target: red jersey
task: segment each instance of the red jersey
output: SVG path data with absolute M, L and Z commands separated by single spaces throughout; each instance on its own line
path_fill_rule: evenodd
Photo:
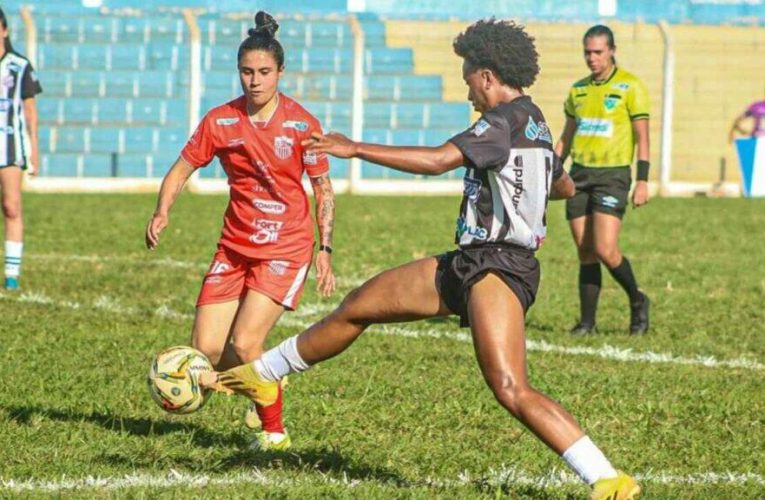
M 308 200 L 301 182 L 304 170 L 310 176 L 319 176 L 329 171 L 327 156 L 304 151 L 300 143 L 314 132 L 321 132 L 320 122 L 294 100 L 279 92 L 277 106 L 270 120 L 264 124 L 256 124 L 250 121 L 244 96 L 210 110 L 202 120 L 181 153 L 182 158 L 193 167 L 203 167 L 210 163 L 214 156 L 218 157 L 227 175 L 230 188 L 230 200 L 225 214 L 220 244 L 246 257 L 267 259 L 304 251 L 314 244 L 312 220 Z

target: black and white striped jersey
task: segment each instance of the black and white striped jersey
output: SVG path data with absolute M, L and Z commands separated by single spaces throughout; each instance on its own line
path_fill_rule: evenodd
M 552 180 L 558 178 L 563 172 L 562 165 L 553 154 L 552 137 L 541 110 L 527 96 L 521 96 L 508 103 L 503 103 L 488 111 L 472 126 L 449 140 L 460 149 L 466 161 L 463 198 L 457 223 L 456 242 L 460 247 L 477 246 L 486 243 L 509 243 L 533 250 L 538 249 L 546 235 L 546 209 Z
M 0 166 L 17 165 L 25 168 L 31 151 L 31 144 L 23 109 L 23 100 L 35 96 L 43 91 L 31 64 L 26 58 L 15 52 L 7 52 L 0 60 Z

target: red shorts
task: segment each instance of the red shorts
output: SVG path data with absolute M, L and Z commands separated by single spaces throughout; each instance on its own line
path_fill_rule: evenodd
M 289 310 L 295 310 L 302 294 L 306 277 L 311 264 L 313 250 L 311 246 L 304 254 L 292 255 L 288 258 L 276 260 L 265 260 L 248 258 L 220 245 L 204 278 L 201 290 L 197 302 L 197 306 L 237 300 L 244 297 L 248 290 L 254 290 L 269 297 Z

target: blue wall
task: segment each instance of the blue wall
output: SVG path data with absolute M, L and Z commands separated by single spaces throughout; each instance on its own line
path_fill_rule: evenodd
M 311 14 L 345 13 L 349 4 L 363 3 L 369 15 L 383 15 L 389 17 L 419 17 L 431 19 L 458 18 L 468 20 L 491 16 L 507 18 L 573 21 L 594 21 L 601 18 L 598 12 L 598 0 L 371 0 L 193 0 L 155 0 L 140 7 L 149 10 L 163 6 L 186 7 L 204 7 L 218 11 L 253 12 L 262 9 L 278 14 L 294 13 Z M 617 18 L 626 21 L 643 20 L 647 22 L 655 22 L 663 19 L 673 23 L 719 24 L 724 23 L 765 24 L 765 0 L 617 0 Z M 5 0 L 2 4 L 4 11 L 14 13 L 22 3 L 32 5 L 34 10 L 40 13 L 85 12 L 94 10 L 83 8 L 79 0 Z M 111 8 L 136 7 L 136 0 L 103 0 L 103 4 Z

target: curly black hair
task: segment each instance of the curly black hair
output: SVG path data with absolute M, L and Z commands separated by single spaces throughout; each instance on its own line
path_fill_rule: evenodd
M 471 66 L 493 70 L 504 84 L 520 89 L 531 86 L 539 73 L 538 56 L 534 43 L 534 38 L 524 31 L 524 27 L 512 21 L 506 21 L 498 20 L 493 17 L 487 20 L 479 20 L 467 28 L 465 32 L 459 34 L 453 42 L 453 47 L 456 54 L 466 60 Z

